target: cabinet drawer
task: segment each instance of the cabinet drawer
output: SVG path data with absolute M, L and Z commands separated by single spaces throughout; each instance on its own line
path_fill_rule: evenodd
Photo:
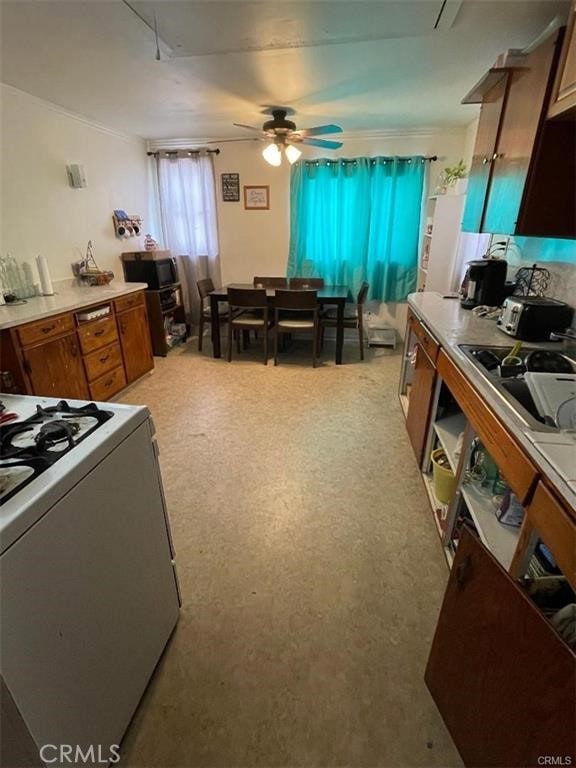
M 99 401 L 103 401 L 107 400 L 126 386 L 126 379 L 123 367 L 118 367 L 102 376 L 90 383 L 90 394 L 92 399 Z
M 531 502 L 527 508 L 528 519 L 536 529 L 538 534 L 551 551 L 558 565 L 575 590 L 576 588 L 576 528 L 573 521 L 560 501 L 543 483 L 539 482 Z
M 425 328 L 422 324 L 414 315 L 410 314 L 409 319 L 409 325 L 411 329 L 417 337 L 423 349 L 429 357 L 432 362 L 436 363 L 440 349 L 439 345 L 430 333 Z
M 103 348 L 97 350 L 84 357 L 84 361 L 87 378 L 91 382 L 114 368 L 122 366 L 122 357 L 119 343 Z
M 83 354 L 88 354 L 94 350 L 112 343 L 118 340 L 116 325 L 114 318 L 110 317 L 108 318 L 88 323 L 78 328 L 78 333 Z
M 143 292 L 139 291 L 119 298 L 114 301 L 116 312 L 119 313 L 143 304 Z
M 489 452 L 508 483 L 521 503 L 525 503 L 539 475 L 536 468 L 508 433 L 481 398 L 442 350 L 438 359 L 438 372 L 461 407 L 484 446 Z
M 74 326 L 72 314 L 63 314 L 26 324 L 18 328 L 18 334 L 20 342 L 23 346 L 31 345 L 73 330 Z

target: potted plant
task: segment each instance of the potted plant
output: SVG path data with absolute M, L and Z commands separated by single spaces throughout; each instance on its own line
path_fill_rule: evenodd
M 461 159 L 454 167 L 445 167 L 441 172 L 439 176 L 439 183 L 438 194 L 452 193 L 457 194 L 465 191 L 465 185 L 461 181 L 466 178 L 467 170 L 466 163 Z

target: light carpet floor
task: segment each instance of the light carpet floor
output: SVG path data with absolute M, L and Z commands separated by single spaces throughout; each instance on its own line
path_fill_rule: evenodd
M 176 551 L 183 602 L 180 622 L 122 744 L 122 765 L 132 768 L 275 768 L 457 766 L 462 764 L 423 681 L 424 670 L 448 573 L 406 432 L 396 394 L 401 354 L 381 350 L 359 363 L 355 345 L 345 346 L 345 366 L 326 362 L 314 371 L 304 346 L 284 356 L 280 367 L 264 366 L 256 346 L 231 363 L 197 354 L 195 342 L 156 363 L 156 371 L 125 394 L 123 402 L 149 405 L 157 429 L 161 464 Z

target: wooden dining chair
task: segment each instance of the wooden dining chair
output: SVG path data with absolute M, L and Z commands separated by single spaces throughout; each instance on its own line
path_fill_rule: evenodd
M 316 367 L 317 362 L 319 335 L 318 311 L 317 294 L 315 290 L 287 290 L 277 289 L 273 300 L 274 312 L 274 365 L 278 365 L 278 342 L 280 334 L 290 334 L 302 331 L 308 331 L 312 333 L 312 354 L 313 366 Z
M 199 293 L 201 304 L 199 322 L 198 351 L 202 352 L 204 326 L 206 322 L 211 324 L 212 313 L 210 304 L 209 295 L 215 288 L 212 279 L 206 278 L 197 281 L 197 288 Z M 218 303 L 220 320 L 225 321 L 228 317 L 228 306 L 222 303 Z
M 288 288 L 288 278 L 284 277 L 259 277 L 255 276 L 253 279 L 253 284 L 255 288 Z
M 364 361 L 364 343 L 363 320 L 363 313 L 369 287 L 368 282 L 364 281 L 361 286 L 357 295 L 356 304 L 351 306 L 350 310 L 345 309 L 343 324 L 345 328 L 357 329 L 360 349 L 360 359 Z M 320 346 L 323 347 L 324 341 L 324 332 L 326 327 L 337 327 L 337 314 L 336 310 L 330 310 L 320 316 Z
M 228 363 L 232 358 L 232 350 L 234 335 L 236 335 L 237 343 L 237 351 L 240 352 L 240 331 L 262 330 L 264 338 L 264 364 L 267 365 L 268 355 L 268 332 L 271 324 L 269 314 L 269 307 L 266 289 L 248 288 L 228 288 L 228 304 L 229 308 L 228 323 Z
M 299 290 L 316 289 L 320 289 L 324 287 L 324 278 L 304 277 L 290 277 L 289 288 Z

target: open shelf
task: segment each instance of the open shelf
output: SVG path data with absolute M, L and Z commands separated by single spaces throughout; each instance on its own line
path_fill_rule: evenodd
M 466 424 L 466 418 L 463 413 L 457 413 L 444 418 L 434 423 L 434 428 L 441 446 L 444 450 L 449 462 L 452 471 L 456 473 L 459 457 L 455 453 L 459 435 L 464 431 Z
M 448 506 L 439 502 L 434 493 L 433 480 L 432 475 L 422 474 L 425 489 L 431 505 L 433 517 L 437 531 L 442 542 L 443 540 L 444 534 L 437 514 L 447 514 Z M 450 548 L 443 544 L 442 548 L 448 564 L 451 568 L 454 557 L 454 555 Z
M 187 338 L 186 334 L 175 337 L 173 337 L 170 340 L 166 337 L 166 345 L 168 350 L 169 350 L 185 342 Z
M 403 394 L 400 394 L 399 399 L 400 399 L 400 403 L 405 417 L 407 416 L 408 410 L 409 401 L 407 395 Z
M 178 303 L 168 308 L 164 309 L 161 310 L 162 315 L 166 315 L 170 314 L 174 312 L 182 307 L 182 303 Z
M 518 543 L 519 529 L 501 524 L 496 517 L 494 504 L 491 495 L 478 487 L 474 482 L 462 484 L 460 490 L 482 541 L 506 570 L 508 570 Z
M 422 474 L 424 485 L 432 507 L 434 518 L 438 532 L 442 539 L 444 534 L 440 525 L 440 522 L 438 518 L 437 511 L 441 514 L 445 515 L 447 513 L 448 505 L 441 503 L 437 498 L 434 491 L 433 479 L 432 474 Z

